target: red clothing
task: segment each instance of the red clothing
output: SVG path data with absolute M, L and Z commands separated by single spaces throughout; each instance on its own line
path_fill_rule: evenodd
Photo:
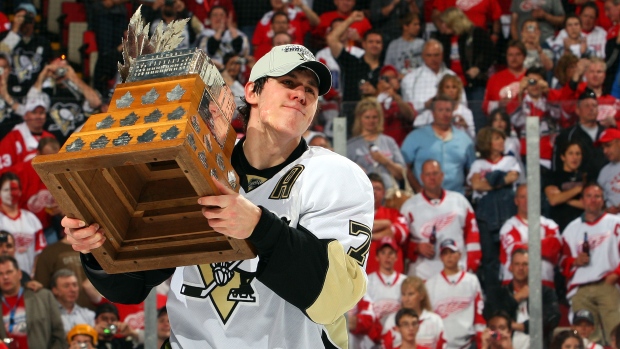
M 11 23 L 8 18 L 4 13 L 0 12 L 0 33 L 10 30 L 11 26 Z
M 610 19 L 606 16 L 604 6 L 605 0 L 594 0 L 593 2 L 595 3 L 598 9 L 598 17 L 594 25 L 600 26 L 604 29 L 607 30 L 613 26 L 613 24 Z M 579 15 L 582 9 L 582 5 L 577 5 L 575 11 L 576 14 Z M 569 3 L 574 3 L 574 0 L 569 0 Z
M 509 97 L 508 93 L 510 93 L 511 100 L 506 107 L 507 112 L 511 114 L 519 107 L 518 97 L 519 83 L 525 75 L 525 70 L 522 74 L 514 75 L 508 68 L 497 73 L 490 77 L 487 83 L 485 94 L 482 107 L 484 112 L 488 114 L 497 107 L 492 104 L 498 104 L 489 102 L 499 102 L 504 97 Z
M 403 118 L 399 107 L 396 102 L 392 101 L 386 110 L 385 103 L 381 103 L 383 109 L 384 115 L 384 129 L 383 133 L 393 138 L 400 147 L 405 138 L 413 129 L 413 123 Z
M 6 168 L 22 162 L 31 160 L 36 154 L 38 142 L 41 138 L 50 137 L 54 138 L 54 135 L 44 130 L 41 135 L 32 135 L 25 126 L 25 122 L 18 125 L 3 138 L 0 142 L 0 169 Z
M 497 1 L 489 0 L 437 0 L 433 2 L 433 9 L 437 9 L 440 13 L 451 7 L 457 7 L 463 11 L 468 18 L 472 21 L 474 25 L 485 29 L 488 27 L 487 23 L 499 20 L 502 13 L 502 9 Z
M 571 89 L 568 83 L 560 90 L 560 95 L 559 100 L 561 103 L 561 107 L 563 114 L 567 117 L 560 119 L 560 125 L 564 128 L 572 126 L 576 121 L 575 111 L 576 103 L 580 95 L 584 92 L 587 87 L 587 82 L 580 82 L 578 85 L 576 91 Z M 614 97 L 610 95 L 602 95 L 597 98 L 599 109 L 599 120 L 604 119 L 606 114 L 611 113 L 614 117 L 618 126 L 620 126 L 620 110 L 617 108 L 618 100 Z
M 229 16 L 232 15 L 235 22 L 236 22 L 236 14 L 232 0 L 203 0 L 202 3 L 199 3 L 195 0 L 185 0 L 186 8 L 196 16 L 203 23 L 208 20 L 211 9 L 215 6 L 221 6 L 225 8 Z
M 274 11 L 268 11 L 257 24 L 252 40 L 252 44 L 255 48 L 254 52 L 254 56 L 257 60 L 270 51 L 273 46 L 272 45 L 273 32 L 271 28 L 271 21 Z M 304 12 L 293 8 L 289 8 L 287 9 L 289 20 L 289 28 L 288 32 L 292 37 L 292 44 L 303 44 L 305 35 L 310 29 L 310 24 Z
M 397 260 L 394 268 L 397 273 L 403 273 L 404 267 L 404 263 L 402 246 L 408 241 L 409 229 L 403 216 L 396 210 L 382 206 L 376 210 L 374 218 L 375 220 L 382 219 L 389 219 L 392 223 L 391 227 L 393 234 L 393 238 L 400 247 L 397 252 Z M 366 273 L 370 274 L 379 270 L 379 266 L 376 257 L 377 250 L 380 240 L 372 240 L 370 246 L 367 260 Z
M 5 329 L 8 337 L 14 339 L 16 345 L 13 347 L 23 349 L 23 348 L 28 349 L 28 345 L 26 327 L 26 312 L 23 294 L 10 297 L 4 297 L 2 307 L 2 311 Z M 12 309 L 14 309 L 13 317 L 14 325 L 10 326 L 11 312 Z
M 617 38 L 618 34 L 620 30 L 620 24 L 616 24 L 612 26 L 607 30 L 607 40 L 614 39 L 612 38 Z
M 318 37 L 325 37 L 327 34 L 327 29 L 330 28 L 332 22 L 336 19 L 345 19 L 349 16 L 341 14 L 337 11 L 332 11 L 324 13 L 319 17 L 320 21 L 319 25 L 313 29 L 312 34 Z M 370 21 L 366 17 L 361 21 L 353 23 L 350 27 L 356 30 L 361 38 L 366 32 L 372 28 Z

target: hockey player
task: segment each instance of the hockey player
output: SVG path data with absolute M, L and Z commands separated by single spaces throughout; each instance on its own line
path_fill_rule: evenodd
M 502 266 L 501 274 L 504 285 L 509 283 L 512 278 L 512 274 L 509 269 L 511 263 L 510 258 L 512 251 L 518 248 L 527 248 L 528 244 L 528 236 L 527 185 L 523 184 L 518 187 L 516 192 L 514 201 L 517 208 L 517 214 L 506 221 L 500 230 L 500 262 Z M 554 288 L 554 267 L 559 261 L 559 257 L 561 249 L 561 240 L 558 225 L 553 221 L 547 218 L 540 216 L 541 236 L 542 266 L 542 273 L 543 285 Z
M 347 347 L 345 313 L 356 305 L 366 291 L 365 267 L 373 219 L 373 193 L 368 178 L 359 167 L 345 158 L 319 147 L 308 147 L 302 137 L 316 113 L 318 97 L 326 93 L 331 85 L 331 75 L 326 66 L 317 61 L 309 50 L 299 45 L 276 46 L 255 64 L 245 88 L 245 105 L 239 110 L 246 124 L 246 135 L 234 148 L 231 161 L 240 179 L 239 195 L 214 178 L 215 185 L 223 195 L 199 198 L 207 223 L 217 232 L 238 239 L 248 239 L 259 253 L 256 259 L 226 264 L 190 266 L 170 269 L 110 275 L 104 272 L 89 252 L 104 243 L 105 233 L 96 222 L 88 226 L 77 219 L 64 218 L 62 223 L 75 250 L 80 251 L 87 274 L 96 288 L 111 301 L 129 303 L 141 302 L 153 287 L 172 276 L 167 306 L 171 327 L 171 348 L 294 348 Z M 228 297 L 230 289 L 237 289 L 232 298 Z M 236 274 L 242 273 L 244 288 Z
M 409 265 L 408 274 L 417 276 L 425 280 L 439 273 L 443 267 L 442 263 L 437 253 L 437 242 L 447 239 L 452 239 L 460 246 L 461 256 L 460 264 L 463 269 L 476 272 L 480 264 L 481 255 L 478 228 L 474 212 L 466 198 L 460 193 L 443 189 L 442 184 L 444 176 L 439 162 L 435 160 L 427 160 L 422 166 L 420 178 L 422 183 L 422 191 L 406 201 L 401 208 L 401 213 L 408 222 L 411 238 L 408 250 L 408 259 L 413 262 Z
M 368 294 L 373 301 L 374 309 L 378 320 L 383 324 L 387 315 L 391 313 L 395 313 L 400 307 L 401 284 L 405 281 L 406 276 L 396 271 L 394 267 L 396 261 L 398 248 L 393 238 L 385 237 L 380 240 L 376 255 L 376 258 L 379 264 L 379 270 L 368 275 Z
M 563 232 L 563 252 L 561 265 L 567 280 L 567 297 L 570 301 L 572 310 L 577 311 L 586 309 L 594 315 L 595 331 L 588 339 L 596 342 L 600 340 L 602 344 L 608 344 L 608 334 L 620 321 L 620 295 L 617 288 L 620 271 L 620 255 L 619 250 L 620 218 L 615 215 L 605 213 L 603 209 L 604 203 L 603 189 L 597 183 L 590 183 L 584 187 L 582 197 L 584 208 L 584 214 L 570 223 Z
M 433 310 L 443 319 L 444 327 L 450 330 L 445 333 L 446 343 L 445 349 L 453 349 L 469 347 L 475 341 L 477 348 L 481 347 L 481 335 L 486 325 L 483 316 L 483 303 L 480 284 L 476 276 L 459 268 L 460 250 L 455 241 L 451 239 L 446 239 L 440 243 L 440 255 L 444 268 L 440 273 L 427 280 L 426 285 Z

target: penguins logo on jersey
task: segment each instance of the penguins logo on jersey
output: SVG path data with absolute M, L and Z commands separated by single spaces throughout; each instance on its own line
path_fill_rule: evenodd
M 181 289 L 181 294 L 190 297 L 208 299 L 212 304 L 224 326 L 233 314 L 239 303 L 258 303 L 258 295 L 251 284 L 255 277 L 255 272 L 246 270 L 240 265 L 245 261 L 233 261 L 229 262 L 214 263 L 197 266 L 202 278 L 203 287 L 195 286 L 184 284 Z
M 81 113 L 78 105 L 74 103 L 55 103 L 50 109 L 49 114 L 54 123 L 50 125 L 48 129 L 51 131 L 60 131 L 66 137 L 69 133 L 69 132 L 75 129 L 75 123 L 81 123 L 84 119 L 84 115 Z

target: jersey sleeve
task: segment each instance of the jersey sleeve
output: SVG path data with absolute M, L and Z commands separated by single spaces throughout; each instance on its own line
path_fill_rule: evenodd
M 555 265 L 558 263 L 561 250 L 562 250 L 562 241 L 559 232 L 559 228 L 557 224 L 552 221 L 548 221 L 547 224 L 543 225 L 542 226 L 544 234 L 544 238 L 542 239 L 541 244 L 542 257 L 550 262 Z
M 486 326 L 486 322 L 483 316 L 484 306 L 484 302 L 482 297 L 480 285 L 476 280 L 476 294 L 474 308 L 475 306 L 474 317 L 474 327 L 476 334 L 475 336 L 477 347 L 480 348 L 482 347 L 482 334 Z
M 368 178 L 358 166 L 338 156 L 327 156 L 316 159 L 333 174 L 328 180 L 319 173 L 304 172 L 298 180 L 303 182 L 299 199 L 303 206 L 298 225 L 294 227 L 264 208 L 260 221 L 248 240 L 254 244 L 260 258 L 257 271 L 257 279 L 282 298 L 303 311 L 310 320 L 322 324 L 330 324 L 347 311 L 355 306 L 366 292 L 367 280 L 364 269 L 370 244 L 374 212 L 372 187 Z
M 463 229 L 464 237 L 467 253 L 467 268 L 474 273 L 476 273 L 480 264 L 482 255 L 481 251 L 479 230 L 473 209 L 467 200 L 462 200 L 466 206 L 466 213 L 465 224 Z
M 17 140 L 15 136 L 16 132 L 11 132 L 4 137 L 0 143 L 0 169 L 9 167 L 15 164 L 17 156 L 17 151 L 16 144 Z

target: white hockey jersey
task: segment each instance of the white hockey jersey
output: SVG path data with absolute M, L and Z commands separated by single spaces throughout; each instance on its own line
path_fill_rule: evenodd
M 392 275 L 388 276 L 384 275 L 378 271 L 368 275 L 368 284 L 367 293 L 372 300 L 374 309 L 377 319 L 384 323 L 386 316 L 399 310 L 400 308 L 401 286 L 406 277 L 405 275 L 396 272 Z
M 485 159 L 479 159 L 475 160 L 471 166 L 471 168 L 466 180 L 469 185 L 472 184 L 471 180 L 474 174 L 479 173 L 482 179 L 486 176 L 486 174 L 497 170 L 505 172 L 514 171 L 521 173 L 521 169 L 515 157 L 511 156 L 504 156 L 495 163 L 493 163 Z M 473 191 L 473 199 L 478 199 L 488 194 L 485 192 Z M 516 181 L 514 185 L 516 189 Z
M 442 318 L 435 313 L 424 309 L 419 317 L 419 327 L 416 336 L 416 345 L 422 349 L 443 349 L 445 344 L 444 333 L 444 327 Z M 401 345 L 402 340 L 400 332 L 396 331 L 395 317 L 396 313 L 391 313 L 386 320 L 384 328 L 384 348 L 395 348 Z
M 470 204 L 462 194 L 444 189 L 442 199 L 432 200 L 425 196 L 423 191 L 415 195 L 406 201 L 401 208 L 401 213 L 406 219 L 410 229 L 409 259 L 416 262 L 410 264 L 410 274 L 426 280 L 442 271 L 443 265 L 439 257 L 439 251 L 437 250 L 434 258 L 430 259 L 412 254 L 416 244 L 422 242 L 428 243 L 434 227 L 435 227 L 437 249 L 442 240 L 453 239 L 461 250 L 461 268 L 476 271 L 480 263 L 481 256 L 479 232 L 474 212 Z
M 433 310 L 442 318 L 445 330 L 446 349 L 457 349 L 468 348 L 474 340 L 480 345 L 481 333 L 486 328 L 486 323 L 482 315 L 484 306 L 481 294 L 481 288 L 477 277 L 473 274 L 462 271 L 454 275 L 447 276 L 443 271 L 426 281 L 426 285 Z
M 512 275 L 509 269 L 512 252 L 517 248 L 527 248 L 529 237 L 528 233 L 529 231 L 527 222 L 515 215 L 506 221 L 500 230 L 500 256 L 502 279 L 505 284 L 512 280 Z M 540 226 L 542 261 L 542 281 L 545 286 L 555 288 L 554 283 L 554 267 L 559 261 L 559 257 L 561 250 L 561 239 L 558 226 L 553 220 L 540 216 Z
M 32 273 L 34 266 L 34 262 L 35 258 L 47 245 L 41 222 L 32 212 L 20 208 L 20 214 L 15 218 L 11 218 L 0 212 L 0 229 L 4 230 L 12 234 L 15 239 L 15 258 L 19 265 L 20 269 Z
M 248 193 L 241 187 L 240 193 L 255 204 L 263 207 L 282 219 L 288 226 L 296 228 L 305 239 L 317 239 L 329 242 L 327 250 L 329 268 L 317 300 L 308 309 L 300 309 L 287 301 L 258 279 L 257 266 L 265 266 L 262 270 L 270 269 L 269 276 L 274 278 L 274 270 L 285 270 L 280 284 L 281 292 L 302 293 L 298 285 L 289 284 L 285 278 L 290 268 L 297 269 L 302 260 L 283 260 L 277 251 L 273 251 L 269 260 L 256 259 L 177 268 L 172 277 L 167 307 L 172 330 L 170 341 L 173 348 L 324 348 L 323 336 L 336 347 L 344 348 L 348 339 L 344 315 L 337 315 L 332 325 L 323 325 L 310 319 L 324 319 L 348 301 L 354 302 L 343 314 L 355 305 L 365 291 L 366 276 L 364 271 L 373 220 L 373 197 L 372 188 L 366 174 L 356 165 L 347 159 L 323 148 L 311 147 L 259 186 L 251 186 Z M 297 256 L 304 259 L 316 258 L 316 263 L 326 256 Z M 297 270 L 304 278 L 313 277 L 303 270 Z M 357 291 L 362 291 L 357 299 Z
M 619 251 L 620 217 L 610 214 L 604 213 L 599 219 L 594 222 L 586 222 L 580 217 L 574 220 L 567 226 L 562 235 L 563 241 L 563 249 L 561 265 L 567 280 L 568 291 L 567 296 L 569 299 L 573 296 L 580 285 L 599 281 L 612 272 L 616 272 L 620 274 L 620 253 Z M 585 233 L 587 233 L 588 242 L 590 250 L 590 261 L 588 265 L 580 267 L 576 267 L 572 264 L 576 258 L 582 251 Z

